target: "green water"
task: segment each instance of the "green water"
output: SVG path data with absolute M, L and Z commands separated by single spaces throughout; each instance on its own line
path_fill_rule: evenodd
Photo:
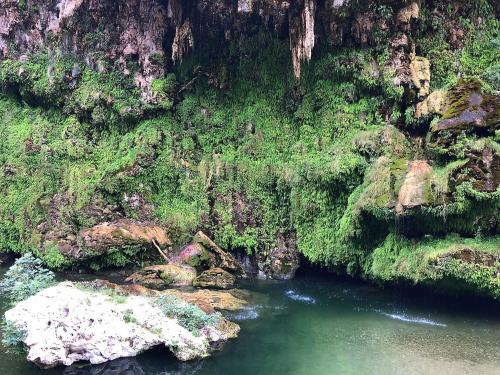
M 236 375 L 254 374 L 326 374 L 500 374 L 500 308 L 496 305 L 481 305 L 413 295 L 400 291 L 382 291 L 366 285 L 335 280 L 331 277 L 306 275 L 287 282 L 254 282 L 244 286 L 259 293 L 250 308 L 229 316 L 241 325 L 242 330 L 238 339 L 229 342 L 222 351 L 203 361 L 184 363 L 177 362 L 165 349 L 158 348 L 135 358 L 121 359 L 103 365 L 60 368 L 42 371 L 26 362 L 23 356 L 0 352 L 0 375 L 63 374 L 94 375 L 143 374 L 212 374 Z

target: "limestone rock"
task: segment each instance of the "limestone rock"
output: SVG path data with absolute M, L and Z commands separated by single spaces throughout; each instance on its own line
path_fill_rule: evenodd
M 485 148 L 479 151 L 474 151 L 468 154 L 468 160 L 463 167 L 453 173 L 453 185 L 455 186 L 465 181 L 471 181 L 475 190 L 483 192 L 494 192 L 500 187 L 500 155 L 494 150 L 490 148 Z
M 234 324 L 220 327 L 216 326 L 202 328 L 196 335 L 180 325 L 177 319 L 167 317 L 150 296 L 125 295 L 118 303 L 111 296 L 92 289 L 79 288 L 69 281 L 44 290 L 20 303 L 5 313 L 5 319 L 25 334 L 23 341 L 27 348 L 27 359 L 44 368 L 70 364 L 81 361 L 88 361 L 93 364 L 103 363 L 117 358 L 134 356 L 155 346 L 164 345 L 180 360 L 189 360 L 208 356 L 212 347 L 217 346 L 228 338 L 235 336 L 238 330 Z
M 408 169 L 398 194 L 396 210 L 401 212 L 403 208 L 412 208 L 423 204 L 428 203 L 424 192 L 429 189 L 430 177 L 432 173 L 432 169 L 426 160 L 417 160 L 408 162 Z
M 292 53 L 292 58 L 294 73 L 296 78 L 300 78 L 301 72 L 301 63 L 304 61 L 310 61 L 315 42 L 315 31 L 314 33 L 315 22 L 316 0 L 303 0 L 303 9 L 290 9 L 289 14 L 289 30 L 290 46 Z
M 443 115 L 442 119 L 432 127 L 431 131 L 436 132 L 444 130 L 455 132 L 459 132 L 465 129 L 480 128 L 485 128 L 492 131 L 499 128 L 500 122 L 498 111 L 500 107 L 500 95 L 496 94 L 483 94 L 481 91 L 481 82 L 474 80 L 467 81 L 463 80 L 447 92 L 445 106 L 442 111 Z
M 99 289 L 105 288 L 113 290 L 118 294 L 155 297 L 166 295 L 173 295 L 181 299 L 197 306 L 205 312 L 210 313 L 217 311 L 235 311 L 244 308 L 247 303 L 246 301 L 251 297 L 250 292 L 239 289 L 233 289 L 226 291 L 202 289 L 167 289 L 162 291 L 147 288 L 143 286 L 135 284 L 127 284 L 121 285 L 112 283 L 106 280 L 97 280 L 90 283 L 94 288 Z
M 442 114 L 445 106 L 446 96 L 446 91 L 440 90 L 436 90 L 429 95 L 424 101 L 420 102 L 416 105 L 415 116 L 416 118 L 420 118 L 429 115 L 438 114 Z
M 420 10 L 417 2 L 412 2 L 406 6 L 401 9 L 400 10 L 397 15 L 397 24 L 401 26 L 402 24 L 402 26 L 406 25 L 410 23 L 412 19 L 418 19 Z
M 83 244 L 86 248 L 102 253 L 112 248 L 118 248 L 123 246 L 146 245 L 151 245 L 154 240 L 160 248 L 166 248 L 172 244 L 164 229 L 158 226 L 141 223 L 123 219 L 113 222 L 105 222 L 83 231 L 79 233 Z
M 429 94 L 430 76 L 430 64 L 429 60 L 423 57 L 413 56 L 410 63 L 410 67 L 411 79 L 413 84 L 418 91 L 419 96 L 423 97 Z
M 170 286 L 188 286 L 192 284 L 197 275 L 196 271 L 193 267 L 186 265 L 167 264 L 165 265 L 158 265 L 146 267 L 128 277 L 126 281 L 138 284 L 150 288 L 161 289 Z
M 192 242 L 183 248 L 178 255 L 174 256 L 171 260 L 172 263 L 177 264 L 186 264 L 196 268 L 199 271 L 214 267 L 216 262 L 215 255 L 208 252 L 202 244 L 196 242 Z
M 193 281 L 193 286 L 198 287 L 206 288 L 227 289 L 232 288 L 236 280 L 234 276 L 220 268 L 213 268 L 205 271 L 200 275 Z
M 197 243 L 203 245 L 209 252 L 213 254 L 216 260 L 216 266 L 221 268 L 238 276 L 246 277 L 246 276 L 242 266 L 230 253 L 224 251 L 207 236 L 202 232 L 200 231 L 196 233 L 193 239 L 193 243 Z

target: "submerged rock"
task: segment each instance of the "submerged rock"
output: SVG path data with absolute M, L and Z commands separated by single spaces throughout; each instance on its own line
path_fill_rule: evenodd
M 126 289 L 94 288 L 69 282 L 63 282 L 55 286 L 44 290 L 20 303 L 5 313 L 5 319 L 24 334 L 23 340 L 28 352 L 27 359 L 44 368 L 60 365 L 69 365 L 81 361 L 88 361 L 93 364 L 103 363 L 117 358 L 134 356 L 157 345 L 165 345 L 179 359 L 184 361 L 208 356 L 211 350 L 230 338 L 236 337 L 240 327 L 220 316 L 210 316 L 210 322 L 193 333 L 182 325 L 180 318 L 167 316 L 158 303 L 154 293 L 132 294 L 116 293 Z M 190 306 L 181 301 L 186 306 Z
M 220 268 L 214 268 L 203 272 L 203 273 L 194 279 L 193 286 L 200 287 L 226 289 L 233 287 L 236 280 L 235 276 L 224 270 Z
M 138 284 L 150 288 L 161 289 L 170 286 L 188 286 L 192 284 L 197 275 L 196 271 L 193 267 L 186 265 L 167 264 L 165 265 L 156 265 L 147 267 L 133 274 L 126 279 L 126 281 Z

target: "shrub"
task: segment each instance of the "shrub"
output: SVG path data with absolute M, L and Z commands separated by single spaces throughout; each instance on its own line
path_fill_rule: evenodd
M 9 349 L 7 351 L 19 352 L 23 350 L 23 340 L 25 337 L 26 333 L 16 327 L 13 323 L 9 322 L 3 322 L 1 327 L 2 339 L 1 341 L 2 345 Z
M 156 299 L 155 304 L 158 305 L 166 316 L 177 319 L 180 325 L 192 332 L 195 333 L 200 329 L 208 325 L 216 325 L 220 319 L 220 314 L 216 313 L 212 314 L 207 314 L 195 305 L 190 304 L 175 296 L 163 296 Z
M 35 258 L 30 254 L 26 254 L 18 259 L 15 263 L 6 273 L 0 284 L 0 293 L 6 296 L 12 304 L 19 302 L 37 293 L 41 290 L 54 284 L 55 280 L 55 276 L 54 273 L 44 268 L 41 260 Z

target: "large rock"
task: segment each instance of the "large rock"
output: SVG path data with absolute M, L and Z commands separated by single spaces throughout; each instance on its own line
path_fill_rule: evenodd
M 235 276 L 220 268 L 214 268 L 205 271 L 198 276 L 193 282 L 193 286 L 198 287 L 207 288 L 228 289 L 234 286 L 236 280 Z
M 193 267 L 186 265 L 167 264 L 165 265 L 156 265 L 147 267 L 133 274 L 126 279 L 126 281 L 145 286 L 149 288 L 160 289 L 170 286 L 188 286 L 192 284 L 197 275 L 196 271 Z
M 432 126 L 431 131 L 435 133 L 446 130 L 457 133 L 467 130 L 482 128 L 492 132 L 498 128 L 500 124 L 500 115 L 498 109 L 500 106 L 500 95 L 494 94 L 486 94 L 482 92 L 482 85 L 480 81 L 474 80 L 463 80 L 447 92 L 444 107 L 441 111 L 443 115 L 441 120 Z
M 415 116 L 416 118 L 420 118 L 426 116 L 436 114 L 442 114 L 445 106 L 446 96 L 446 91 L 440 90 L 436 90 L 429 95 L 424 101 L 420 102 L 416 105 Z
M 398 198 L 396 207 L 396 211 L 402 212 L 403 208 L 412 208 L 427 203 L 426 191 L 430 188 L 430 178 L 433 170 L 425 160 L 416 160 L 408 162 L 408 169 L 398 193 Z
M 119 248 L 125 246 L 151 246 L 154 241 L 161 248 L 166 248 L 172 244 L 164 229 L 158 226 L 136 222 L 124 219 L 113 222 L 104 222 L 84 231 L 80 232 L 81 241 L 85 248 L 102 253 L 112 248 Z
M 227 322 L 221 317 L 212 324 L 204 326 L 196 332 L 192 332 L 182 326 L 176 318 L 167 317 L 155 302 L 155 298 L 147 295 L 120 295 L 120 299 L 108 288 L 102 290 L 85 287 L 78 287 L 70 282 L 64 282 L 44 290 L 20 303 L 5 313 L 5 320 L 25 334 L 23 340 L 28 352 L 27 359 L 42 367 L 51 367 L 59 365 L 70 365 L 75 362 L 86 361 L 96 364 L 122 357 L 134 356 L 146 350 L 159 345 L 165 345 L 179 360 L 189 360 L 208 356 L 212 348 L 237 334 L 239 328 L 233 323 Z
M 297 245 L 296 236 L 294 232 L 285 235 L 278 233 L 276 237 L 276 245 L 267 256 L 264 261 L 259 264 L 260 271 L 259 275 L 262 277 L 280 280 L 285 280 L 293 278 L 297 269 L 299 268 L 300 260 Z
M 104 288 L 114 290 L 116 294 L 155 297 L 169 295 L 173 295 L 179 298 L 197 306 L 206 313 L 212 313 L 216 311 L 233 311 L 241 309 L 245 307 L 248 299 L 252 296 L 249 291 L 238 289 L 234 289 L 226 291 L 202 289 L 184 289 L 180 290 L 174 288 L 161 291 L 147 288 L 137 284 L 128 284 L 120 285 L 112 283 L 106 280 L 97 280 L 91 283 L 95 288 L 100 289 Z
M 423 57 L 416 56 L 412 56 L 410 64 L 410 69 L 411 79 L 413 84 L 418 91 L 419 96 L 425 96 L 429 94 L 430 84 L 430 64 L 429 60 Z
M 215 257 L 215 266 L 221 268 L 238 276 L 245 277 L 246 275 L 244 270 L 240 263 L 235 259 L 233 255 L 223 250 L 214 242 L 206 235 L 200 231 L 196 233 L 193 239 L 193 243 L 197 243 L 202 245 L 206 249 Z
M 171 260 L 172 263 L 179 264 L 186 264 L 196 268 L 197 270 L 201 271 L 215 266 L 216 260 L 215 255 L 210 253 L 201 243 L 193 242 L 183 248 L 178 255 L 174 256 Z

